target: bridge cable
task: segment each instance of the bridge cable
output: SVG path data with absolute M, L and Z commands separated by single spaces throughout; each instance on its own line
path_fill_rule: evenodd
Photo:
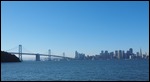
M 30 53 L 33 53 L 31 51 L 22 46 L 22 50 L 24 50 Z
M 7 52 L 18 48 L 18 46 L 17 46 L 15 47 L 14 47 L 10 49 L 6 50 Z

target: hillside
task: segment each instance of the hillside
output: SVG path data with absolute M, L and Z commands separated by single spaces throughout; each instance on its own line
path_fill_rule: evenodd
M 17 56 L 16 58 L 16 56 L 6 52 L 2 51 L 1 52 L 1 62 L 21 62 Z

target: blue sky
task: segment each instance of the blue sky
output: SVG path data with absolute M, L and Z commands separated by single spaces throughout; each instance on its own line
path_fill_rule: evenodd
M 137 2 L 125 1 L 126 2 L 120 1 L 112 1 L 114 2 L 108 1 L 104 2 L 104 1 L 64 1 L 43 1 L 45 2 L 39 1 L 19 1 L 21 2 L 13 1 L 5 1 L 7 2 L 2 1 L 1 6 L 1 50 L 7 50 L 19 45 L 20 43 L 24 47 L 32 52 L 41 53 L 47 53 L 50 48 L 53 54 L 61 55 L 64 51 L 67 57 L 74 57 L 75 50 L 81 53 L 85 53 L 87 55 L 92 55 L 99 54 L 103 50 L 113 51 L 118 50 L 123 50 L 127 51 L 129 48 L 133 48 L 135 54 L 141 47 L 144 52 L 148 52 L 149 44 L 149 5 L 148 1 L 141 1 Z

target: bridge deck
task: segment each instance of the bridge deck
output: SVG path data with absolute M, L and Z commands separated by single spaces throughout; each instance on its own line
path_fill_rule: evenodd
M 56 55 L 52 55 L 44 54 L 32 53 L 21 53 L 23 55 L 37 55 L 37 54 L 41 56 L 47 56 L 60 57 L 65 58 L 74 59 L 70 57 L 65 57 Z M 7 53 L 16 54 L 21 54 L 17 52 L 9 52 Z

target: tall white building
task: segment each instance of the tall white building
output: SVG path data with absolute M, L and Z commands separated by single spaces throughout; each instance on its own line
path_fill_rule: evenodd
M 140 50 L 140 55 L 143 59 L 142 51 L 141 47 Z

